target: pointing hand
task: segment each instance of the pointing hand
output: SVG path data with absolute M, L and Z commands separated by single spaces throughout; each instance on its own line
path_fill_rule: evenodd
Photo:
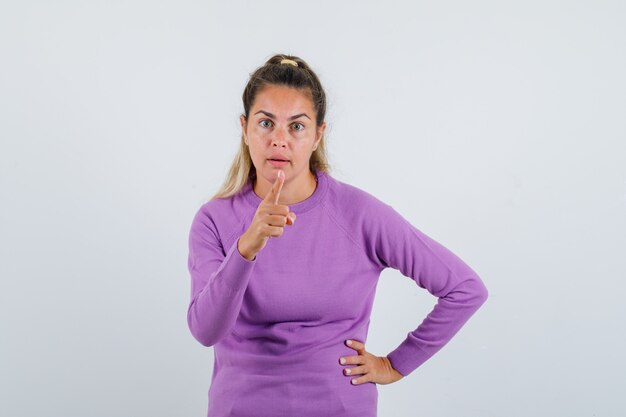
M 284 172 L 279 170 L 275 181 L 268 193 L 258 206 L 250 225 L 238 241 L 238 249 L 242 256 L 249 260 L 254 260 L 258 252 L 264 248 L 270 237 L 280 237 L 284 230 L 284 225 L 294 225 L 296 218 L 295 213 L 290 212 L 287 205 L 283 205 L 278 203 L 284 180 Z

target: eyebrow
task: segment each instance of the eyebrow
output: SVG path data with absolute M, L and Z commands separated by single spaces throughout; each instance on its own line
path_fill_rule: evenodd
M 306 113 L 302 113 L 290 117 L 288 120 L 293 120 L 298 118 L 302 116 L 304 116 L 310 119 L 310 118 Z M 263 110 L 260 110 L 254 114 L 262 113 L 271 118 L 276 118 L 276 116 L 270 113 Z

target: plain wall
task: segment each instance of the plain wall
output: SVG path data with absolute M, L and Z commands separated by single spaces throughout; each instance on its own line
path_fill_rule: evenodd
M 626 188 L 626 5 L 620 1 L 461 1 L 427 2 L 315 1 L 37 1 L 1 2 L 0 14 L 0 416 L 116 417 L 205 416 L 214 349 L 201 346 L 191 335 L 185 322 L 190 292 L 187 239 L 193 214 L 222 182 L 240 141 L 241 95 L 250 73 L 275 53 L 295 54 L 306 60 L 319 75 L 328 95 L 327 140 L 334 177 L 364 189 L 394 207 L 419 229 L 448 247 L 477 271 L 489 289 L 489 299 L 447 346 L 407 377 L 392 385 L 379 386 L 379 416 L 437 416 L 623 416 L 626 412 L 623 385 L 625 369 Z M 394 269 L 381 275 L 366 348 L 380 357 L 390 352 L 421 322 L 437 300 Z

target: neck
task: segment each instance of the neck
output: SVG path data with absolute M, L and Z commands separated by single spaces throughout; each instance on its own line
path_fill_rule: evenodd
M 307 169 L 307 174 L 301 179 L 290 179 L 289 181 L 285 180 L 280 193 L 279 200 L 279 204 L 288 205 L 298 203 L 305 200 L 313 194 L 317 186 L 317 180 L 314 174 Z M 253 184 L 254 192 L 261 198 L 265 198 L 273 184 L 262 178 L 260 181 L 258 175 Z

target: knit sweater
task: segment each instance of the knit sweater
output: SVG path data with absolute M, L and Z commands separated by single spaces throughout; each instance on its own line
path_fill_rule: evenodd
M 380 273 L 386 268 L 394 268 L 439 299 L 432 310 L 387 357 L 394 369 L 406 377 L 444 346 L 488 298 L 487 289 L 475 271 L 449 250 L 416 228 L 389 205 L 361 189 L 338 180 L 324 171 L 316 171 L 317 184 L 313 194 L 303 201 L 288 206 L 297 216 L 296 223 L 286 226 L 280 237 L 270 239 L 253 260 L 244 259 L 237 247 L 238 239 L 247 229 L 261 200 L 249 181 L 238 194 L 228 198 L 215 198 L 203 204 L 196 213 L 190 228 L 188 267 L 191 278 L 191 291 L 187 319 L 192 336 L 203 345 L 214 348 L 214 366 L 208 396 L 208 417 L 320 417 L 373 417 L 377 415 L 377 383 L 350 384 L 350 380 L 360 375 L 343 375 L 344 367 L 358 366 L 340 364 L 339 358 L 359 354 L 344 343 L 349 338 L 366 344 L 371 312 Z

